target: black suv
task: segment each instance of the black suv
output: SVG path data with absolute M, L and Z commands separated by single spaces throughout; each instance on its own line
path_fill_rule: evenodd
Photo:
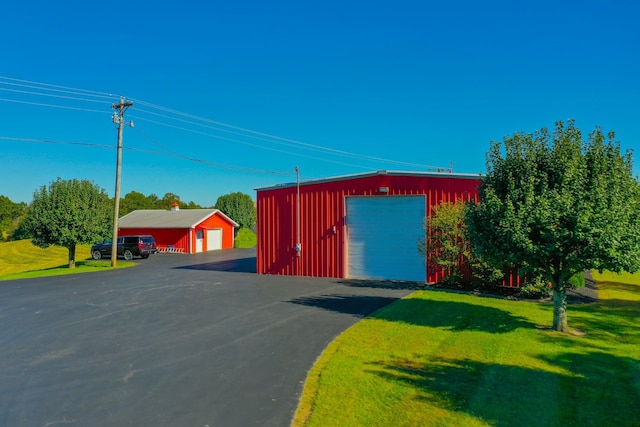
M 146 259 L 151 254 L 158 253 L 153 236 L 149 235 L 132 235 L 130 236 L 119 236 L 117 240 L 118 252 L 118 256 L 122 257 L 126 260 L 132 260 L 136 255 Z M 93 245 L 91 249 L 92 258 L 98 260 L 106 256 L 110 258 L 112 250 L 112 241 L 108 241 L 106 242 Z

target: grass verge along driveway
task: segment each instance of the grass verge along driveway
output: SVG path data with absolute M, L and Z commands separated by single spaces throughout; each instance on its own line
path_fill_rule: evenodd
M 594 274 L 599 286 L 600 301 L 593 304 L 571 305 L 569 309 L 569 324 L 585 334 L 569 335 L 550 331 L 553 305 L 532 302 L 516 301 L 437 291 L 420 291 L 381 310 L 346 331 L 328 347 L 309 374 L 293 426 L 531 426 L 637 426 L 640 419 L 640 287 L 640 275 Z

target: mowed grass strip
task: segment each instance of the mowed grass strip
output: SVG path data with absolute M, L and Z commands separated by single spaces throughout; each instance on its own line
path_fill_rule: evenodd
M 77 245 L 76 250 L 76 269 L 68 269 L 68 249 L 57 246 L 51 246 L 45 249 L 40 248 L 32 244 L 30 240 L 18 240 L 20 241 L 4 242 L 0 243 L 0 280 L 10 280 L 24 278 L 71 274 L 103 270 L 111 268 L 109 259 L 96 261 L 90 259 L 90 245 Z M 118 260 L 117 267 L 122 268 L 132 266 L 136 263 Z
M 255 233 L 251 230 L 247 228 L 240 228 L 234 242 L 234 248 L 251 248 L 255 246 L 257 242 L 257 237 Z
M 639 426 L 640 411 L 640 275 L 596 275 L 601 299 L 597 304 L 569 305 L 569 320 L 572 327 L 581 330 L 582 334 L 564 334 L 550 331 L 553 306 L 543 303 L 509 300 L 438 291 L 420 291 L 383 309 L 352 327 L 331 343 L 310 371 L 293 426 L 505 426 Z

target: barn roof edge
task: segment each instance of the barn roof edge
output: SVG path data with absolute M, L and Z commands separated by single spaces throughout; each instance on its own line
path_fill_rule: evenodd
M 404 171 L 397 171 L 379 170 L 379 171 L 342 175 L 337 176 L 304 180 L 299 182 L 300 186 L 353 179 L 364 178 L 374 176 L 384 175 L 391 176 L 403 176 L 449 178 L 474 179 L 481 179 L 484 175 L 480 173 L 476 174 L 468 173 L 438 172 Z M 295 186 L 299 183 L 294 182 L 285 183 L 258 187 L 254 188 L 255 191 L 260 191 L 271 190 Z

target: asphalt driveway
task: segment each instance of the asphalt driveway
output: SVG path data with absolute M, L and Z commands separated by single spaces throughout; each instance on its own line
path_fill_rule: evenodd
M 195 255 L 159 254 L 137 262 L 137 267 L 90 274 L 0 282 L 0 425 L 5 426 L 269 426 L 288 426 L 295 410 L 306 374 L 322 351 L 338 334 L 371 312 L 412 291 L 345 280 L 256 275 L 254 250 L 235 249 Z

